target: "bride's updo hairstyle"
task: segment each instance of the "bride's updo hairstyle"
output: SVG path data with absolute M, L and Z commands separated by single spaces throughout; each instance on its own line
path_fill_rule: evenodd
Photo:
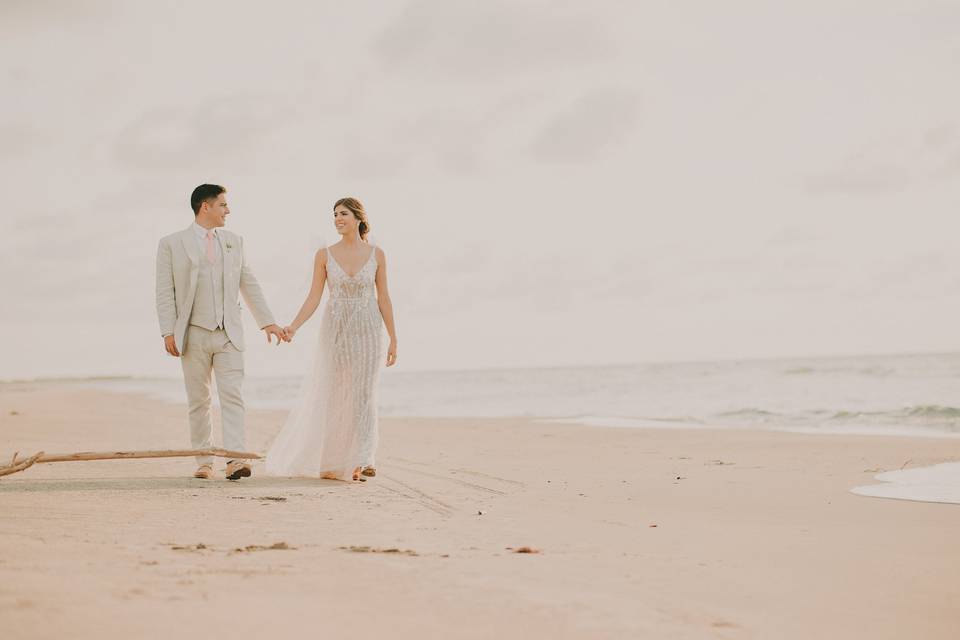
M 371 229 L 363 206 L 361 202 L 355 198 L 351 197 L 346 197 L 338 200 L 334 205 L 334 211 L 339 206 L 343 206 L 352 212 L 355 218 L 360 222 L 359 227 L 359 233 L 362 240 L 366 241 L 366 237 Z

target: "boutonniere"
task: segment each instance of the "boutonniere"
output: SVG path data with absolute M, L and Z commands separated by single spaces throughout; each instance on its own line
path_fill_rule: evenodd
M 232 245 L 230 243 L 226 243 L 226 249 L 228 250 L 232 249 Z

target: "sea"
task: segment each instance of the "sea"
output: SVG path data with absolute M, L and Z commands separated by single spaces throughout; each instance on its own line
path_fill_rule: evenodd
M 422 371 L 384 370 L 380 384 L 379 415 L 389 417 L 525 417 L 540 420 L 626 428 L 739 428 L 806 432 L 943 437 L 960 437 L 960 353 L 750 360 L 461 371 Z M 181 379 L 119 377 L 72 380 L 75 384 L 120 392 L 142 393 L 180 404 L 186 399 Z M 243 390 L 248 407 L 287 410 L 295 403 L 300 384 L 299 377 L 266 378 L 248 377 Z

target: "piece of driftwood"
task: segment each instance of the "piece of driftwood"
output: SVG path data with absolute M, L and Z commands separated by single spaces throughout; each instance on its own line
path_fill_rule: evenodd
M 4 467 L 0 467 L 0 476 L 8 475 L 22 471 L 36 463 L 44 454 L 43 452 L 39 452 L 35 455 L 18 462 L 17 457 L 19 452 L 14 454 L 13 459 L 10 465 Z
M 19 452 L 14 454 L 11 464 L 6 466 L 0 466 L 0 476 L 8 475 L 22 471 L 37 463 L 125 459 L 209 456 L 214 456 L 235 459 L 261 459 L 260 455 L 253 453 L 227 450 L 220 448 L 184 450 L 117 451 L 113 452 L 86 452 L 55 454 L 47 454 L 40 452 L 28 458 L 18 461 Z

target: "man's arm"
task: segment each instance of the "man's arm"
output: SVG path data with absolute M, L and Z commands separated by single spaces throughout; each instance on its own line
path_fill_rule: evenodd
M 239 241 L 241 250 L 242 264 L 240 279 L 240 291 L 253 315 L 258 327 L 262 329 L 275 324 L 275 320 L 267 304 L 265 297 L 245 255 L 242 237 Z
M 169 245 L 162 239 L 158 246 L 156 265 L 156 305 L 161 334 L 164 339 L 166 351 L 171 355 L 180 356 L 173 336 L 176 320 L 176 313 L 175 292 L 171 251 Z

